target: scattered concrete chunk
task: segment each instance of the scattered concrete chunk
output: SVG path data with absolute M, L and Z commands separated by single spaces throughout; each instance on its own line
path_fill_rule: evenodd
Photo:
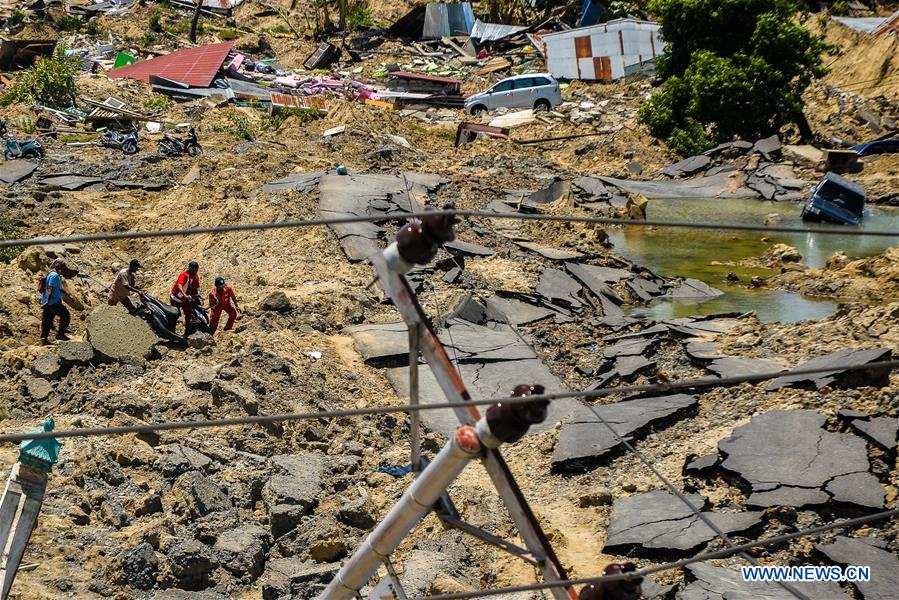
M 488 257 L 495 254 L 495 250 L 483 246 L 458 240 L 454 240 L 443 245 L 448 250 L 457 253 L 479 257 Z
M 603 350 L 603 357 L 609 359 L 621 356 L 636 356 L 645 354 L 656 342 L 655 338 L 647 339 L 638 338 L 621 341 L 614 345 L 608 347 Z
M 895 600 L 899 586 L 899 558 L 894 554 L 883 550 L 873 545 L 865 538 L 851 538 L 843 536 L 836 536 L 833 542 L 828 544 L 816 544 L 814 548 L 836 563 L 842 565 L 865 565 L 871 567 L 871 576 L 869 581 L 862 581 L 853 583 L 865 600 Z
M 768 373 L 775 373 L 783 370 L 783 366 L 774 362 L 760 359 L 741 357 L 722 357 L 714 360 L 704 368 L 714 373 L 721 378 L 725 378 L 750 376 Z
M 758 140 L 753 146 L 752 151 L 761 154 L 765 160 L 770 161 L 774 160 L 775 157 L 781 153 L 782 145 L 777 135 L 776 134 L 766 138 Z
M 266 184 L 262 188 L 262 192 L 271 192 L 285 190 L 300 192 L 305 192 L 310 191 L 317 186 L 321 177 L 325 175 L 325 172 L 312 172 L 310 173 L 295 173 L 281 178 Z
M 177 582 L 176 586 L 186 590 L 201 590 L 211 585 L 211 575 L 218 566 L 218 562 L 208 547 L 194 539 L 181 539 L 168 544 L 165 549 L 165 553 L 170 562 L 171 574 Z
M 576 259 L 585 256 L 581 253 L 574 250 L 565 250 L 544 245 L 533 242 L 515 241 L 515 244 L 522 248 L 533 252 L 549 260 L 555 260 L 559 261 Z
M 654 490 L 649 492 L 616 500 L 612 510 L 603 551 L 607 553 L 622 554 L 633 552 L 645 554 L 654 550 L 689 552 L 717 537 L 716 533 L 677 497 L 660 490 Z M 741 512 L 725 513 L 702 510 L 708 499 L 699 495 L 690 495 L 686 497 L 694 507 L 701 510 L 707 518 L 726 533 L 745 531 L 759 524 L 762 519 L 763 512 Z
M 641 277 L 636 277 L 628 280 L 626 284 L 628 288 L 637 298 L 640 302 L 648 302 L 652 300 L 656 297 L 662 295 L 662 289 L 660 285 L 654 281 L 649 280 Z
M 324 457 L 310 454 L 298 454 L 294 455 L 277 455 L 272 458 L 272 462 L 279 474 L 273 475 L 263 488 L 263 498 L 270 511 L 273 537 L 277 538 L 291 530 L 299 524 L 303 516 L 311 511 L 316 505 L 324 484 L 325 462 Z
M 172 488 L 172 492 L 175 497 L 173 508 L 174 512 L 193 518 L 202 517 L 214 512 L 228 510 L 232 508 L 230 499 L 215 482 L 197 471 L 189 471 L 178 478 Z
M 812 410 L 772 411 L 753 417 L 748 424 L 734 429 L 733 435 L 719 442 L 719 450 L 725 457 L 720 467 L 739 475 L 752 490 L 747 502 L 751 506 L 771 506 L 782 505 L 802 507 L 808 504 L 822 504 L 830 500 L 870 508 L 883 507 L 884 491 L 875 477 L 870 474 L 866 445 L 862 439 L 849 434 L 833 433 L 824 429 L 825 417 Z
M 678 595 L 678 600 L 794 600 L 793 594 L 776 583 L 770 582 L 745 582 L 739 571 L 709 565 L 705 563 L 695 563 L 686 567 L 693 579 Z M 849 600 L 849 596 L 835 582 L 819 583 L 799 583 L 794 582 L 790 584 L 810 598 L 833 600 Z
M 705 155 L 697 155 L 672 164 L 662 169 L 659 173 L 672 177 L 679 177 L 692 175 L 707 168 L 711 163 L 711 158 Z
M 92 311 L 86 321 L 87 338 L 97 355 L 104 360 L 115 362 L 125 361 L 131 359 L 148 359 L 152 357 L 158 338 L 145 321 L 137 317 L 132 316 L 121 306 L 111 306 L 102 303 Z
M 159 568 L 159 561 L 152 546 L 146 542 L 124 552 L 121 559 L 121 568 L 129 583 L 134 587 L 141 590 L 151 590 L 156 584 L 156 578 Z
M 720 352 L 717 344 L 713 342 L 690 342 L 685 345 L 685 352 L 692 362 L 700 364 L 704 364 L 709 361 L 715 360 L 723 357 Z
M 685 464 L 683 470 L 684 474 L 691 475 L 697 475 L 709 470 L 710 470 L 719 464 L 720 458 L 718 454 L 714 453 L 690 458 Z
M 552 268 L 546 268 L 542 273 L 535 291 L 539 295 L 554 303 L 558 303 L 570 308 L 581 308 L 582 302 L 576 297 L 581 290 L 581 286 L 570 276 L 561 270 Z
M 189 471 L 206 471 L 212 464 L 212 460 L 207 456 L 191 448 L 178 444 L 168 447 L 169 453 L 164 460 L 162 466 L 163 475 L 170 477 L 175 477 L 180 475 Z
M 897 444 L 897 432 L 899 432 L 899 420 L 895 417 L 882 416 L 866 420 L 856 419 L 852 421 L 852 426 L 859 431 L 866 437 L 874 441 L 888 451 L 896 448 Z
M 30 398 L 36 401 L 43 401 L 49 398 L 53 391 L 53 386 L 48 380 L 38 377 L 29 377 L 25 379 L 25 388 Z
M 790 375 L 789 372 L 766 387 L 766 391 L 773 391 L 786 387 L 794 387 L 820 389 L 827 386 L 844 388 L 873 386 L 874 387 L 883 387 L 889 384 L 890 367 L 875 367 L 853 371 L 846 371 L 845 367 L 889 360 L 892 354 L 891 350 L 886 348 L 876 348 L 874 349 L 846 349 L 811 359 L 795 367 L 795 371 L 832 367 L 832 370 L 808 375 Z
M 703 282 L 692 278 L 686 278 L 681 285 L 669 289 L 665 296 L 674 299 L 699 299 L 714 298 L 725 294 L 722 291 L 707 285 Z
M 226 381 L 219 379 L 215 379 L 212 384 L 211 391 L 213 398 L 218 405 L 236 405 L 240 407 L 249 415 L 254 415 L 258 414 L 259 404 L 258 396 L 250 390 L 231 381 Z
M 0 182 L 8 184 L 15 183 L 30 176 L 37 169 L 37 164 L 33 162 L 25 160 L 12 160 L 10 161 L 4 161 L 0 166 Z
M 583 471 L 602 463 L 620 443 L 604 424 L 587 407 L 579 407 L 574 415 L 562 425 L 552 458 L 553 470 L 561 472 L 574 472 Z M 639 434 L 643 428 L 650 424 L 676 417 L 697 405 L 698 401 L 696 397 L 683 394 L 675 394 L 661 397 L 631 399 L 595 407 L 596 412 L 611 425 L 619 436 L 627 439 Z
M 295 598 L 316 598 L 341 567 L 339 562 L 322 564 L 295 558 L 273 559 L 267 564 L 262 587 L 262 600 L 287 600 Z
M 514 326 L 527 325 L 556 314 L 554 310 L 530 304 L 513 298 L 507 298 L 495 295 L 486 300 L 488 315 L 492 320 L 509 323 Z

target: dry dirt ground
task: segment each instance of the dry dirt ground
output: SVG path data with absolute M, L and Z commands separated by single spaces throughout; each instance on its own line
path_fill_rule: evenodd
M 74 367 L 39 403 L 24 390 L 32 361 L 49 350 L 38 345 L 37 277 L 50 261 L 44 250 L 28 251 L 10 264 L 0 264 L 0 394 L 8 414 L 3 432 L 34 429 L 44 416 L 54 415 L 58 429 L 119 424 L 401 404 L 380 370 L 365 364 L 342 329 L 350 324 L 395 321 L 396 314 L 368 284 L 372 268 L 347 261 L 330 229 L 312 228 L 78 244 L 64 250 L 75 275 L 67 283 L 73 306 L 73 336 L 81 339 L 87 314 L 104 300 L 102 289 L 132 256 L 144 264 L 138 283 L 162 299 L 187 260 L 200 261 L 203 291 L 219 273 L 229 280 L 246 310 L 235 331 L 218 333 L 214 347 L 186 349 L 161 345 L 153 359 Z M 360 542 L 371 524 L 353 525 L 333 518 L 348 503 L 360 501 L 369 518 L 382 518 L 412 480 L 378 473 L 378 466 L 408 463 L 408 417 L 397 414 L 289 424 L 66 440 L 24 562 L 37 566 L 18 575 L 13 593 L 16 598 L 262 597 L 270 575 L 252 576 L 249 567 L 232 572 L 213 549 L 219 533 L 252 523 L 268 531 L 272 520 L 264 492 L 274 455 L 301 454 L 322 458 L 321 494 L 302 535 L 280 540 L 259 536 L 264 562 L 290 557 L 338 562 Z M 509 189 L 542 187 L 556 178 L 593 174 L 625 176 L 627 163 L 638 160 L 648 175 L 674 158 L 635 123 L 604 137 L 525 146 L 485 139 L 454 149 L 454 123 L 434 123 L 358 105 L 342 104 L 321 121 L 288 120 L 276 130 L 266 130 L 263 115 L 251 109 L 183 104 L 164 109 L 166 120 L 195 124 L 206 151 L 201 158 L 157 159 L 153 136 L 144 136 L 144 151 L 130 158 L 106 149 L 65 147 L 51 142 L 39 173 L 76 172 L 107 178 L 142 178 L 172 183 L 166 191 L 53 191 L 27 182 L 4 190 L 3 205 L 26 236 L 188 227 L 315 218 L 318 192 L 261 192 L 262 184 L 293 172 L 331 171 L 340 163 L 357 172 L 419 171 L 439 174 L 448 180 L 439 196 L 461 208 L 482 208 Z M 853 292 L 833 317 L 791 325 L 759 324 L 753 317 L 718 341 L 732 355 L 797 361 L 847 346 L 899 348 L 896 254 L 894 249 L 864 262 L 836 259 L 821 272 L 785 272 L 773 285 L 815 293 L 815 282 L 839 279 Z M 582 475 L 561 476 L 549 470 L 558 427 L 504 449 L 505 456 L 571 576 L 593 576 L 609 561 L 626 559 L 601 552 L 611 506 L 584 506 L 583 498 L 607 489 L 614 499 L 661 487 L 635 458 L 626 454 Z M 676 485 L 706 493 L 717 508 L 742 503 L 746 494 L 731 482 L 687 480 L 681 470 L 688 455 L 703 455 L 755 414 L 774 409 L 813 408 L 832 418 L 842 406 L 895 416 L 899 407 L 899 375 L 884 389 L 761 392 L 750 384 L 703 393 L 697 413 L 639 438 L 636 446 Z M 431 514 L 397 550 L 397 565 L 414 556 L 416 569 L 437 574 L 424 590 L 435 593 L 535 581 L 532 568 L 442 526 Z M 473 220 L 457 227 L 461 239 L 497 248 L 497 255 L 467 264 L 463 284 L 444 284 L 439 271 L 429 276 L 420 296 L 424 310 L 434 318 L 445 315 L 464 292 L 480 297 L 496 289 L 530 291 L 547 262 L 519 250 L 496 233 L 493 222 Z M 590 358 L 583 347 L 608 332 L 578 321 L 521 328 L 555 375 L 574 389 L 589 382 L 573 368 Z M 514 530 L 480 465 L 471 465 L 450 489 L 467 521 L 514 540 Z M 232 508 L 204 515 L 185 475 L 170 467 L 175 443 L 202 453 L 211 460 L 199 468 L 231 499 Z M 571 224 L 521 225 L 536 242 L 610 255 L 595 227 Z M 567 97 L 609 98 L 631 112 L 648 91 L 643 83 L 608 86 L 571 85 Z M 252 391 L 256 406 L 226 390 L 191 390 L 183 373 L 198 366 L 216 369 L 219 379 Z M 140 103 L 147 93 L 141 83 L 79 80 L 79 89 L 94 98 L 107 94 Z M 149 576 L 154 592 L 141 591 L 122 565 L 144 543 L 159 563 Z M 765 533 L 814 524 L 817 513 L 769 510 Z M 763 562 L 800 564 L 812 558 L 811 541 L 758 553 Z M 563 122 L 515 129 L 518 139 L 582 133 L 586 127 Z M 666 349 L 658 379 L 680 379 L 703 374 Z M 297 66 L 310 48 L 273 36 L 270 42 L 287 65 Z M 223 128 L 234 114 L 244 114 L 256 129 L 255 141 L 240 140 Z M 899 479 L 893 454 L 882 480 L 890 507 L 895 505 Z M 286 294 L 293 308 L 284 314 L 261 310 L 260 303 L 274 292 Z M 896 549 L 895 524 L 869 531 Z M 218 595 L 165 595 L 159 590 L 184 588 Z M 322 130 L 345 124 L 345 134 L 325 141 Z M 206 548 L 176 555 L 185 540 L 199 542 Z M 662 583 L 683 582 L 683 573 L 673 571 L 657 578 Z M 424 447 L 434 453 L 443 438 L 429 432 Z M 412 148 L 388 143 L 387 133 L 406 137 Z M 15 461 L 15 449 L 7 445 L 2 454 L 6 466 Z M 857 303 L 855 289 L 864 290 L 871 307 Z M 179 182 L 194 168 L 200 177 L 186 185 Z M 875 174 L 896 176 L 894 161 Z M 390 158 L 368 153 L 389 144 Z M 557 212 L 578 211 L 573 205 L 559 205 Z M 210 568 L 209 555 L 223 565 Z

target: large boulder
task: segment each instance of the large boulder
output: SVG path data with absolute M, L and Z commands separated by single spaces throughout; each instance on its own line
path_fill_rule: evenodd
M 332 562 L 344 558 L 348 552 L 348 542 L 347 537 L 342 531 L 339 523 L 332 513 L 322 513 L 306 519 L 302 524 L 279 539 L 275 549 L 281 556 L 315 560 L 319 562 Z
M 152 546 L 148 543 L 143 543 L 124 552 L 121 559 L 121 569 L 128 583 L 137 589 L 146 590 L 152 589 L 156 583 L 156 578 L 159 568 L 159 561 Z
M 265 311 L 285 313 L 290 311 L 292 307 L 289 299 L 285 293 L 280 291 L 276 291 L 269 295 L 260 305 L 260 309 Z
M 87 338 L 97 355 L 104 360 L 118 362 L 134 359 L 149 359 L 152 355 L 158 338 L 146 322 L 139 318 L 132 316 L 123 307 L 104 304 L 97 307 L 91 312 L 86 321 Z
M 183 373 L 183 379 L 188 388 L 210 391 L 211 389 L 213 380 L 216 378 L 217 372 L 214 367 L 202 365 L 194 365 L 186 369 Z
M 31 399 L 40 402 L 46 400 L 53 393 L 53 387 L 51 383 L 45 379 L 37 377 L 29 377 L 25 379 L 25 388 L 28 395 Z

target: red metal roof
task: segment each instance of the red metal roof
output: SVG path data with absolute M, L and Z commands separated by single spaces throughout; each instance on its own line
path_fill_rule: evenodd
M 417 73 L 401 71 L 390 72 L 390 77 L 419 80 L 450 84 L 461 84 L 462 80 L 460 79 L 434 76 Z
M 148 83 L 150 76 L 157 76 L 194 87 L 210 87 L 233 45 L 233 41 L 174 51 L 172 53 L 139 62 L 109 71 L 106 76 L 111 79 L 124 78 L 138 79 Z

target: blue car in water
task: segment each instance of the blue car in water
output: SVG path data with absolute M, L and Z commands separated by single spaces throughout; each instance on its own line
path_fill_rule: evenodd
M 803 221 L 824 222 L 857 225 L 863 217 L 866 195 L 863 187 L 847 180 L 832 172 L 828 172 L 824 177 L 812 190 L 812 195 L 803 208 L 802 217 Z

